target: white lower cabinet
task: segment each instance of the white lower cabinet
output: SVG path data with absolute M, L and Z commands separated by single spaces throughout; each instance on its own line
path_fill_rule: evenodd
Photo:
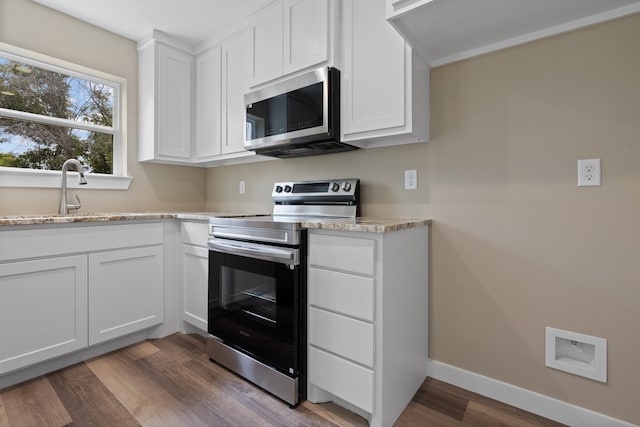
M 203 330 L 207 330 L 208 321 L 207 318 L 207 290 L 208 268 L 208 249 L 200 247 L 186 245 L 182 244 L 182 251 L 183 310 L 182 315 L 183 320 Z
M 83 348 L 87 346 L 87 257 L 80 255 L 0 264 L 0 374 L 8 372 Z
M 60 356 L 160 324 L 164 318 L 164 243 L 162 223 L 96 225 L 74 224 L 64 226 L 22 227 L 7 227 L 0 231 L 0 376 Z
M 427 358 L 428 250 L 429 231 L 428 225 L 381 234 L 322 230 L 309 230 L 308 301 L 308 378 L 307 399 L 312 402 L 336 401 L 366 418 L 372 427 L 393 425 L 426 377 Z
M 181 227 L 181 315 L 183 321 L 206 332 L 208 323 L 207 317 L 208 313 L 207 301 L 208 293 L 208 250 L 207 246 L 208 226 L 206 222 L 182 222 Z
M 373 413 L 374 403 L 374 371 L 363 367 L 339 356 L 334 355 L 312 346 L 308 353 L 308 360 L 309 382 L 312 387 L 318 387 L 349 403 L 369 413 Z M 309 391 L 308 401 L 316 402 L 315 395 Z
M 89 346 L 106 341 L 162 323 L 164 311 L 163 246 L 146 247 L 89 254 Z

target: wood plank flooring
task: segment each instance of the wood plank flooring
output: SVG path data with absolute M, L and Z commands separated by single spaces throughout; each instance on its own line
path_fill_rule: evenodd
M 205 339 L 197 335 L 175 334 L 162 339 L 143 342 L 0 391 L 0 427 L 64 427 L 195 426 L 275 426 L 308 426 L 351 427 L 367 426 L 366 420 L 332 403 L 321 404 L 303 403 L 295 409 L 207 359 Z M 554 422 L 435 380 L 427 379 L 394 426 L 401 427 L 418 426 L 451 427 L 485 426 L 492 427 L 518 427 L 561 426 Z

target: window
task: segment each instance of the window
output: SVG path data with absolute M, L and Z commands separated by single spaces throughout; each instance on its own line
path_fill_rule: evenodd
M 103 175 L 116 177 L 125 175 L 124 142 L 121 116 L 124 79 L 51 58 L 7 46 L 0 43 L 0 174 L 28 170 L 38 175 L 59 177 L 59 173 L 52 175 L 50 171 L 60 171 L 65 160 L 72 158 L 78 159 L 88 171 L 98 176 Z

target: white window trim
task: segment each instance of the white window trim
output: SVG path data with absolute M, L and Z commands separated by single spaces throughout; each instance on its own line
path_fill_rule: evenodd
M 57 188 L 61 188 L 61 171 L 40 170 L 19 168 L 0 167 L 0 187 Z M 88 183 L 82 186 L 78 185 L 77 172 L 71 171 L 67 171 L 67 188 L 77 188 L 83 190 L 101 189 L 118 190 L 126 190 L 129 188 L 132 178 L 128 176 L 118 176 L 106 174 L 90 173 L 84 173 Z
M 13 111 L 0 108 L 0 116 L 33 120 L 43 123 L 52 124 L 87 130 L 94 130 L 105 133 L 112 134 L 114 139 L 113 150 L 113 175 L 87 173 L 88 184 L 83 189 L 106 189 L 127 190 L 133 178 L 127 175 L 126 140 L 126 125 L 127 83 L 126 79 L 103 72 L 0 42 L 0 51 L 9 58 L 68 75 L 98 82 L 102 80 L 111 87 L 114 83 L 118 86 L 114 92 L 113 128 L 56 118 L 40 116 L 29 113 Z M 22 187 L 59 188 L 61 184 L 61 171 L 53 171 L 30 169 L 0 167 L 0 187 Z M 73 189 L 75 180 L 69 179 L 69 184 Z

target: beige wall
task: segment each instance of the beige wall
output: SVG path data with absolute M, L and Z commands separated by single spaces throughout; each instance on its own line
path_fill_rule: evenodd
M 29 0 L 0 0 L 0 42 L 6 43 L 122 77 L 127 79 L 128 92 L 127 117 L 128 127 L 127 138 L 128 174 L 134 178 L 128 191 L 92 190 L 88 188 L 78 191 L 82 200 L 82 212 L 190 210 L 203 210 L 205 205 L 206 170 L 196 168 L 143 164 L 137 162 L 137 56 L 136 45 L 133 41 L 123 38 L 42 6 Z M 59 206 L 60 191 L 56 189 L 34 189 L 0 188 L 0 215 L 56 213 Z
M 38 5 L 29 0 L 0 0 L 0 41 L 124 77 L 128 80 L 128 169 L 134 180 L 129 191 L 81 190 L 84 211 L 198 210 L 205 208 L 212 210 L 270 211 L 269 189 L 276 180 L 358 176 L 362 181 L 363 215 L 433 218 L 430 318 L 430 358 L 639 424 L 637 402 L 640 391 L 640 343 L 638 336 L 640 292 L 638 262 L 640 251 L 640 166 L 640 19 L 638 15 L 432 70 L 431 103 L 432 142 L 424 144 L 208 169 L 141 164 L 137 163 L 137 57 L 134 43 Z M 544 368 L 544 326 L 551 326 L 606 338 L 609 344 L 609 382 L 604 384 Z M 59 194 L 57 190 L 0 188 L 0 215 L 56 212 Z M 576 188 L 576 160 L 595 157 L 602 159 L 603 186 L 592 188 Z M 403 191 L 403 170 L 418 169 L 419 190 Z M 246 180 L 247 194 L 238 195 L 238 181 Z
M 430 319 L 430 358 L 638 424 L 640 387 L 640 275 L 638 259 L 640 252 L 640 73 L 640 14 L 626 18 L 435 69 L 431 77 L 432 141 L 426 144 L 210 169 L 207 176 L 207 197 L 209 209 L 229 207 L 247 211 L 270 210 L 270 197 L 262 195 L 276 180 L 355 176 L 361 178 L 364 215 L 428 217 L 433 219 Z M 607 385 L 544 367 L 544 326 L 552 326 L 608 339 L 609 381 Z M 602 158 L 603 183 L 601 187 L 577 188 L 577 159 Z M 419 191 L 403 191 L 403 169 L 418 169 Z M 247 194 L 237 195 L 238 180 L 246 180 Z

